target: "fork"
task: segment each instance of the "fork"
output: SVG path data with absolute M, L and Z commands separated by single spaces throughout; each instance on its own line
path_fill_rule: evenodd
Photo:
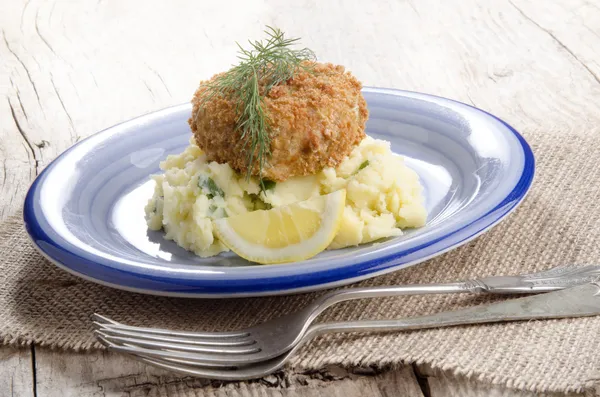
M 94 314 L 95 333 L 101 342 L 111 347 L 120 346 L 120 351 L 145 355 L 151 357 L 168 358 L 177 362 L 192 360 L 195 364 L 213 367 L 229 367 L 234 363 L 238 365 L 246 365 L 264 361 L 281 355 L 298 344 L 315 318 L 327 308 L 339 302 L 356 299 L 415 294 L 466 293 L 483 293 L 504 294 L 548 292 L 587 282 L 600 275 L 600 266 L 589 265 L 582 267 L 558 267 L 542 272 L 516 276 L 494 276 L 466 281 L 441 284 L 428 284 L 334 290 L 325 294 L 300 311 L 283 316 L 249 328 L 231 332 L 188 332 L 124 325 L 98 314 Z
M 596 281 L 543 295 L 533 296 L 459 310 L 412 318 L 396 320 L 363 321 L 317 324 L 310 326 L 295 346 L 279 356 L 263 361 L 246 365 L 232 361 L 229 368 L 218 368 L 206 366 L 203 362 L 196 361 L 193 356 L 183 359 L 170 356 L 168 351 L 160 351 L 161 354 L 148 354 L 147 349 L 138 349 L 126 344 L 118 345 L 99 337 L 112 350 L 127 353 L 144 362 L 154 366 L 184 374 L 213 379 L 228 380 L 243 380 L 263 377 L 281 368 L 304 343 L 321 334 L 335 332 L 366 332 L 375 331 L 382 332 L 411 330 L 461 325 L 490 323 L 508 321 L 519 321 L 535 319 L 562 318 L 592 316 L 600 314 L 600 284 Z

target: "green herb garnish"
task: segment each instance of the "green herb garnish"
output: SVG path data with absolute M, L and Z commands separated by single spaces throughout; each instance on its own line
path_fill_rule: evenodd
M 212 178 L 200 174 L 198 181 L 198 185 L 201 189 L 209 191 L 206 194 L 209 199 L 211 199 L 216 196 L 224 197 L 225 195 L 224 193 L 214 181 Z
M 217 207 L 217 206 L 213 204 L 209 206 L 209 216 L 212 216 L 214 219 L 227 218 L 228 216 L 226 209 L 221 207 Z
M 313 52 L 307 48 L 295 50 L 290 47 L 297 42 L 299 38 L 287 39 L 281 30 L 267 26 L 265 32 L 268 37 L 265 41 L 249 41 L 251 49 L 244 49 L 238 42 L 240 63 L 218 77 L 207 85 L 207 92 L 200 103 L 200 107 L 216 94 L 234 101 L 237 116 L 236 127 L 239 131 L 247 153 L 247 163 L 248 171 L 246 177 L 250 177 L 257 159 L 260 179 L 266 159 L 270 154 L 270 120 L 264 105 L 264 99 L 273 87 L 292 78 L 298 69 L 309 70 L 316 58 Z
M 265 191 L 274 189 L 276 185 L 276 182 L 268 179 L 262 179 L 260 182 L 260 184 L 263 190 Z
M 164 196 L 159 196 L 158 198 L 151 200 L 153 201 L 153 205 L 151 213 L 153 214 L 157 214 L 162 211 Z M 160 206 L 160 210 L 159 208 Z
M 272 205 L 263 201 L 258 194 L 251 193 L 249 196 L 252 202 L 253 208 L 251 209 L 256 210 L 269 210 L 273 208 Z
M 273 208 L 273 206 L 269 203 L 263 202 L 261 201 L 262 208 L 260 208 L 258 209 L 269 210 Z
M 365 168 L 369 165 L 369 160 L 366 160 L 362 163 L 361 163 L 357 170 L 356 170 L 354 174 L 358 173 L 361 170 Z

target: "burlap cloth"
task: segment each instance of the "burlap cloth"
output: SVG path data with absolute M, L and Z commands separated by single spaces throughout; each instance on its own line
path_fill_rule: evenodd
M 48 263 L 30 245 L 18 213 L 0 226 L 0 337 L 3 343 L 14 345 L 34 343 L 64 349 L 88 350 L 101 347 L 93 338 L 90 314 L 99 312 L 125 323 L 191 330 L 227 330 L 248 326 L 299 308 L 316 296 L 312 294 L 284 297 L 225 300 L 203 300 L 156 297 L 114 290 L 76 278 Z M 600 318 L 587 318 L 462 327 L 380 335 L 332 335 L 320 338 L 306 346 L 291 362 L 286 371 L 301 371 L 321 368 L 329 364 L 385 366 L 410 362 L 425 363 L 479 380 L 535 391 L 581 391 L 592 387 L 600 381 Z M 526 136 L 532 145 L 537 158 L 538 172 L 532 191 L 522 206 L 497 227 L 468 245 L 423 264 L 360 283 L 361 286 L 440 282 L 486 275 L 515 274 L 545 269 L 560 264 L 588 264 L 600 261 L 600 165 L 600 131 L 589 131 L 558 135 L 545 134 L 540 131 L 529 131 Z M 380 319 L 419 315 L 484 303 L 499 298 L 480 296 L 439 295 L 389 298 L 355 301 L 335 306 L 321 316 L 321 320 Z

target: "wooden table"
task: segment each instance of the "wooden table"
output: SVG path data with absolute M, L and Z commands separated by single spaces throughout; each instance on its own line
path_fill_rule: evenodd
M 227 68 L 235 59 L 235 40 L 260 37 L 265 23 L 277 26 L 315 50 L 320 59 L 345 65 L 367 85 L 402 88 L 447 96 L 488 110 L 518 126 L 524 120 L 538 120 L 541 128 L 567 128 L 579 105 L 591 101 L 588 88 L 600 83 L 600 0 L 467 0 L 445 1 L 434 0 L 324 1 L 295 0 L 232 1 L 88 0 L 6 0 L 0 6 L 0 208 L 0 220 L 17 210 L 31 181 L 48 162 L 83 137 L 137 115 L 189 100 L 199 81 Z M 53 351 L 33 346 L 24 348 L 0 348 L 0 396 L 170 396 L 179 378 L 110 353 L 81 354 Z M 528 396 L 533 393 L 511 391 L 500 386 L 486 385 L 422 366 L 409 366 L 377 373 L 362 368 L 348 372 L 336 367 L 291 380 L 291 387 L 274 379 L 263 392 L 265 396 L 442 396 L 495 395 Z M 232 389 L 251 390 L 246 384 L 225 386 L 188 379 L 177 387 L 187 389 L 191 395 L 229 396 Z

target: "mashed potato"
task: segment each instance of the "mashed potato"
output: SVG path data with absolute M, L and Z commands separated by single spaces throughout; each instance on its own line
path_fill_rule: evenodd
M 246 180 L 245 175 L 238 175 L 229 165 L 206 161 L 206 156 L 193 140 L 183 153 L 169 156 L 161 165 L 164 174 L 153 177 L 156 182 L 155 193 L 145 208 L 148 227 L 153 230 L 164 229 L 166 238 L 202 257 L 212 256 L 228 250 L 213 234 L 212 220 L 260 209 L 268 209 L 304 200 L 341 189 L 347 189 L 346 206 L 341 230 L 328 248 L 333 249 L 356 245 L 403 234 L 401 229 L 424 226 L 426 219 L 426 213 L 423 203 L 422 189 L 416 173 L 404 165 L 403 158 L 392 153 L 389 142 L 366 137 L 337 168 L 325 168 L 316 175 L 292 177 L 283 182 L 268 183 L 266 192 L 260 192 L 259 185 L 256 179 Z

